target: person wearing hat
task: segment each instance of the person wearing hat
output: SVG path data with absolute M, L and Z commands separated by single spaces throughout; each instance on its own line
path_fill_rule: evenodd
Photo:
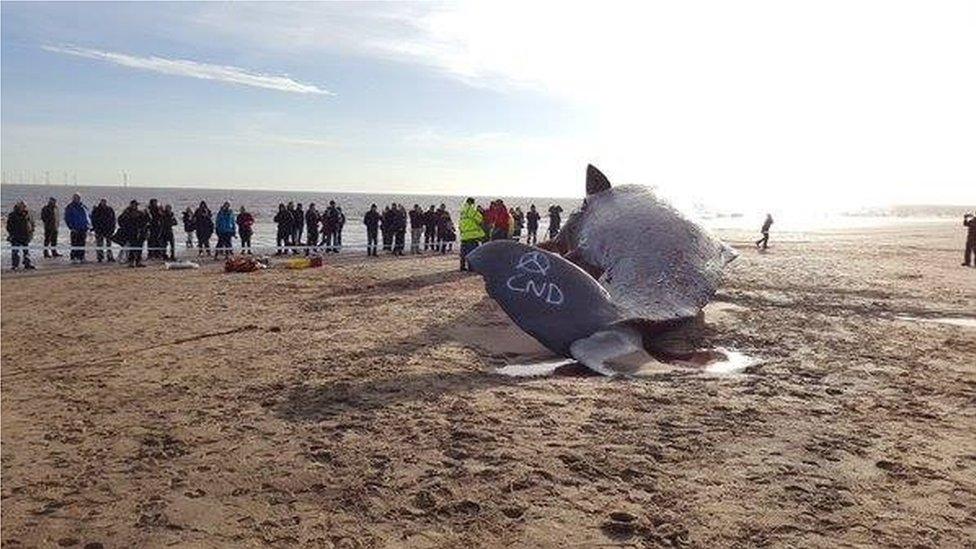
M 147 233 L 149 218 L 147 213 L 139 209 L 139 204 L 136 200 L 132 200 L 129 205 L 118 217 L 118 230 L 127 249 L 127 263 L 129 267 L 143 267 L 142 258 L 142 250 Z
M 29 271 L 35 269 L 29 257 L 29 245 L 35 229 L 34 221 L 23 201 L 18 201 L 6 220 L 7 239 L 11 245 L 12 270 L 18 270 L 22 251 L 24 268 Z

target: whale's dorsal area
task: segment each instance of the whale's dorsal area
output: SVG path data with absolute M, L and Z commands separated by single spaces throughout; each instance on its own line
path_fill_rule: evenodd
M 694 317 L 714 295 L 722 276 L 723 267 L 737 256 L 737 252 L 678 211 L 648 188 L 636 185 L 611 187 L 606 177 L 590 165 L 587 171 L 587 197 L 583 208 L 573 214 L 552 245 L 587 271 L 597 276 L 600 284 L 608 290 L 611 299 L 628 321 L 661 322 Z

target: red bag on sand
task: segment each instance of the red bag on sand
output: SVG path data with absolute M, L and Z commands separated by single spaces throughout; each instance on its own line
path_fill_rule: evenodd
M 252 272 L 262 268 L 254 258 L 249 256 L 239 256 L 228 258 L 225 263 L 225 272 Z
M 320 256 L 314 256 L 310 258 L 310 267 L 322 267 L 324 264 L 323 258 Z

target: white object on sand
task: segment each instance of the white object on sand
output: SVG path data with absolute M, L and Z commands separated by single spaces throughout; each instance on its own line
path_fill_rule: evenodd
M 181 261 L 169 262 L 165 262 L 163 267 L 167 270 L 174 270 L 195 269 L 199 269 L 199 264 L 191 261 L 185 260 L 179 260 Z

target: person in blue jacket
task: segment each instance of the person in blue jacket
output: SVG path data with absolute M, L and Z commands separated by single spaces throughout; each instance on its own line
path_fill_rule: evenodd
M 236 216 L 230 206 L 229 202 L 224 202 L 216 217 L 216 231 L 218 239 L 215 251 L 215 259 L 219 259 L 221 252 L 228 258 L 232 255 L 232 238 L 234 238 L 237 230 L 236 221 Z
M 64 220 L 70 231 L 70 241 L 71 247 L 70 258 L 72 263 L 85 263 L 85 247 L 88 233 L 91 227 L 88 210 L 81 201 L 81 194 L 75 193 L 72 198 L 72 201 L 65 207 L 64 214 Z

